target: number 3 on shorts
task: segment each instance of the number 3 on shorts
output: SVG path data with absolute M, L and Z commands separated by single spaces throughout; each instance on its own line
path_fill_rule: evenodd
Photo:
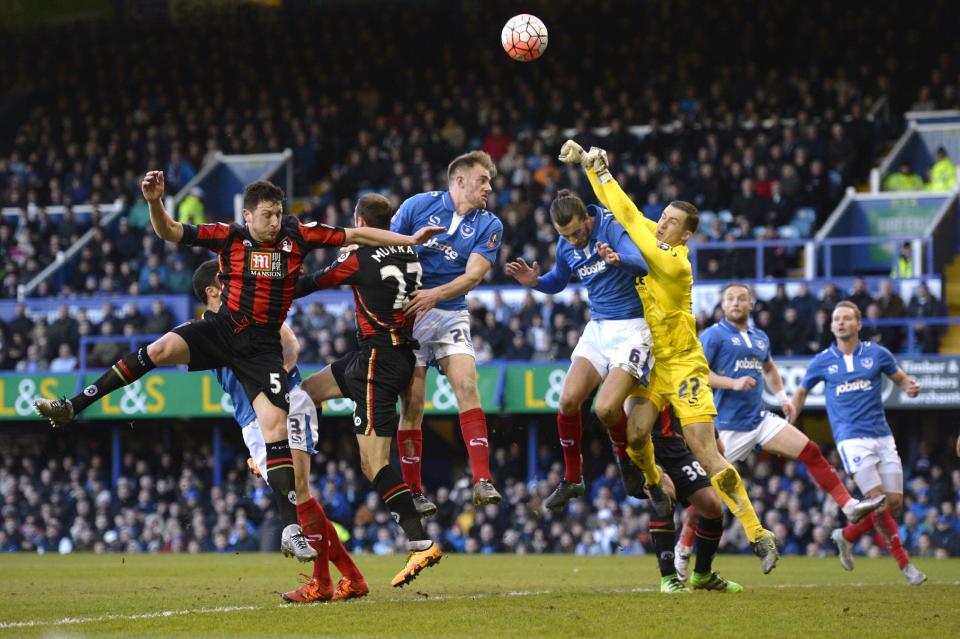
M 270 373 L 269 381 L 270 383 L 270 389 L 272 393 L 276 394 L 281 391 L 281 382 L 279 373 L 273 372 L 275 373 Z

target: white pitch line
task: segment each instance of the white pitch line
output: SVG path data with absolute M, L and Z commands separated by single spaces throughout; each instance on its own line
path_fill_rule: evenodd
M 161 611 L 126 615 L 112 614 L 93 617 L 68 617 L 57 620 L 36 620 L 12 622 L 0 622 L 0 630 L 6 629 L 85 624 L 112 621 L 125 621 L 184 616 L 198 614 L 213 614 L 272 609 L 298 609 L 304 606 L 295 604 L 280 604 L 276 606 L 225 606 L 219 607 Z M 413 602 L 419 602 L 486 599 L 500 596 L 509 597 L 524 597 L 559 594 L 575 594 L 568 591 L 537 590 L 539 591 L 513 591 L 502 593 L 481 593 L 466 595 L 434 595 L 418 596 Z M 887 582 L 864 582 L 817 584 L 781 584 L 753 586 L 755 590 L 768 589 L 782 590 L 805 588 L 851 587 L 907 585 L 902 581 L 891 581 Z M 605 594 L 644 593 L 658 592 L 659 588 L 636 587 L 595 590 L 591 592 Z M 351 603 L 367 605 L 398 602 L 399 598 L 383 599 L 364 598 Z M 960 581 L 932 581 L 927 583 L 933 585 L 960 585 Z
M 73 625 L 120 620 L 134 620 L 183 616 L 195 614 L 210 614 L 231 612 L 261 610 L 266 606 L 224 606 L 222 607 L 160 611 L 128 615 L 112 614 L 95 617 L 68 617 L 57 620 L 40 620 L 13 622 L 0 622 L 0 629 L 15 628 L 25 628 L 43 626 Z

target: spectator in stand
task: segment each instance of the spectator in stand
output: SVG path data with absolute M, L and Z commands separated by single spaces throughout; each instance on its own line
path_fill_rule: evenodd
M 189 193 L 180 203 L 178 209 L 178 222 L 197 225 L 206 223 L 205 209 L 203 201 L 204 193 L 202 188 L 196 186 L 191 188 Z
M 160 300 L 155 300 L 151 305 L 151 314 L 146 319 L 142 329 L 145 334 L 164 334 L 173 328 L 173 316 Z
M 883 319 L 881 315 L 880 307 L 876 302 L 872 302 L 866 307 L 864 325 L 861 337 L 864 341 L 868 341 L 880 344 L 892 352 L 899 352 L 901 344 L 901 328 L 894 326 L 871 326 L 872 321 Z
M 826 310 L 830 314 L 838 302 L 844 299 L 843 293 L 836 285 L 831 282 L 827 282 L 824 286 L 821 292 L 821 298 L 819 308 Z
M 907 316 L 913 318 L 938 318 L 946 315 L 946 310 L 940 301 L 933 297 L 925 283 L 920 282 L 917 287 L 907 307 Z M 945 327 L 941 325 L 929 325 L 922 322 L 917 322 L 913 324 L 916 334 L 917 345 L 919 352 L 932 353 L 938 353 L 940 340 Z
M 889 174 L 884 181 L 883 188 L 886 191 L 920 191 L 924 189 L 924 185 L 923 178 L 914 172 L 911 163 L 905 159 L 900 166 L 899 171 Z
M 146 259 L 146 264 L 142 267 L 139 277 L 139 286 L 141 291 L 151 291 L 153 286 L 161 287 L 165 292 L 168 278 L 168 272 L 166 266 L 161 263 L 160 255 L 156 253 L 148 253 Z M 155 281 L 151 283 L 151 275 L 157 275 Z
M 930 191 L 952 191 L 957 185 L 957 168 L 955 163 L 951 160 L 944 146 L 939 146 L 936 152 L 936 160 L 929 170 L 929 180 L 926 188 Z
M 106 367 L 112 365 L 125 354 L 130 351 L 129 345 L 121 341 L 99 341 L 90 349 L 88 357 L 88 365 L 95 368 L 100 367 Z M 106 317 L 99 327 L 101 337 L 108 337 L 116 335 L 115 322 L 111 319 Z
M 796 309 L 799 319 L 812 325 L 818 304 L 818 301 L 811 295 L 808 284 L 802 283 L 797 287 L 797 295 L 790 300 L 790 305 Z
M 64 373 L 71 372 L 76 369 L 78 363 L 69 344 L 65 343 L 61 343 L 58 348 L 58 356 L 50 361 L 49 367 L 50 373 Z
M 797 356 L 810 354 L 809 343 L 813 336 L 810 324 L 800 319 L 797 310 L 791 306 L 785 308 L 781 329 L 782 333 L 782 350 L 776 353 L 791 356 Z
M 865 280 L 858 276 L 854 280 L 850 294 L 845 298 L 855 304 L 860 310 L 861 314 L 865 315 L 867 306 L 874 301 L 871 295 L 867 292 Z
M 812 334 L 808 343 L 809 352 L 814 353 L 818 353 L 827 349 L 833 343 L 834 339 L 831 329 L 831 325 L 830 312 L 821 307 L 816 310 L 814 318 Z

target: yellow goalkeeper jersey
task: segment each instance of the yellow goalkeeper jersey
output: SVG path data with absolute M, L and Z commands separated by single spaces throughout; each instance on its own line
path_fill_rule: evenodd
M 653 351 L 656 359 L 668 359 L 682 356 L 690 350 L 702 355 L 702 349 L 696 333 L 696 321 L 692 311 L 692 293 L 693 277 L 687 247 L 683 244 L 673 247 L 658 241 L 655 235 L 657 224 L 645 218 L 615 180 L 601 184 L 593 171 L 587 171 L 588 177 L 596 195 L 603 205 L 611 211 L 637 246 L 647 263 L 649 271 L 647 276 L 638 279 L 636 288 L 644 306 L 644 313 L 653 337 Z

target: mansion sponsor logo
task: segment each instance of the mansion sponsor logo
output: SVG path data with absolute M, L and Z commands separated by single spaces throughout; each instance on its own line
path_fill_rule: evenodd
M 280 252 L 270 251 L 251 251 L 249 258 L 249 268 L 252 274 L 256 276 L 272 278 L 280 278 L 284 277 L 282 257 Z

